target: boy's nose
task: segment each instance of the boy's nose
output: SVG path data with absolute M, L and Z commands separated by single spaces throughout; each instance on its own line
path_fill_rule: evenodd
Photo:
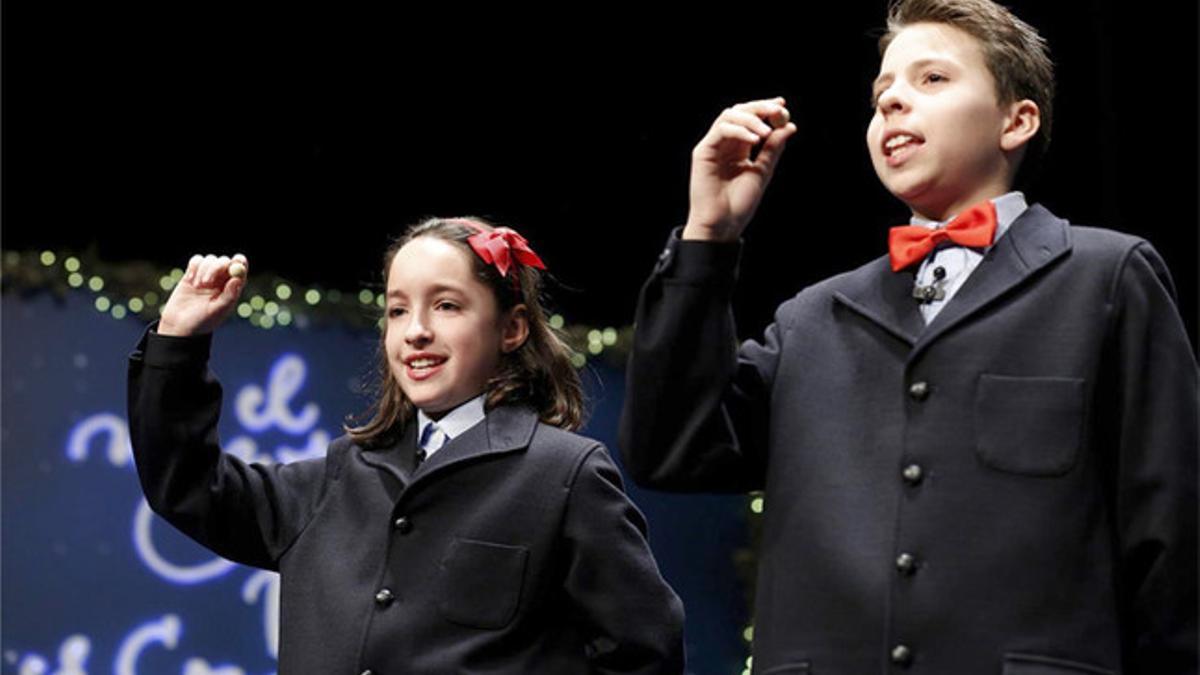
M 906 110 L 908 105 L 907 100 L 901 91 L 899 85 L 894 84 L 883 91 L 878 97 L 877 104 L 880 111 L 885 114 Z

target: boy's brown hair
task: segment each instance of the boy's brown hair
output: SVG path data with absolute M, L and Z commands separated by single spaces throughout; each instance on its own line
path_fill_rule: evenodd
M 881 57 L 896 35 L 907 26 L 922 22 L 947 24 L 967 33 L 979 42 L 985 62 L 995 81 L 998 100 L 1004 105 L 1028 98 L 1036 103 L 1040 112 L 1040 130 L 1030 142 L 1025 158 L 1040 158 L 1045 152 L 1051 138 L 1053 103 L 1055 87 L 1054 70 L 1047 43 L 1037 30 L 1017 17 L 1005 7 L 990 0 L 893 0 L 889 4 L 886 31 L 879 39 L 879 52 Z

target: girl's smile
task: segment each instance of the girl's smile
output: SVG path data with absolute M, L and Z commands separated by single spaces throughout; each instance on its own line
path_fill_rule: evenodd
M 411 354 L 404 359 L 404 363 L 407 368 L 407 374 L 409 378 L 416 380 L 423 380 L 431 377 L 441 371 L 441 367 L 447 360 L 445 357 L 422 352 Z

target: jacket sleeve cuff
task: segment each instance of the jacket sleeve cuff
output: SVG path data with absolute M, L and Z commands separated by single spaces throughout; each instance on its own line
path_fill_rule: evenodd
M 736 279 L 742 248 L 742 240 L 728 243 L 681 239 L 682 228 L 678 227 L 670 234 L 666 247 L 660 255 L 655 269 L 666 281 L 678 283 L 732 285 Z
M 212 339 L 212 333 L 189 336 L 170 336 L 157 334 L 157 321 L 147 328 L 138 346 L 138 350 L 146 366 L 165 368 L 172 368 L 192 366 L 202 366 L 207 363 L 210 355 Z

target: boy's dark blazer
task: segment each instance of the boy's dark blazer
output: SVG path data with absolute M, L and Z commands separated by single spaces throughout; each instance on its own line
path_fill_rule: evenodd
M 1197 368 L 1163 263 L 1147 242 L 1110 231 L 1072 226 L 1035 205 L 1018 218 L 927 328 L 913 299 L 913 272 L 891 273 L 886 257 L 807 288 L 781 306 L 763 341 L 737 345 L 730 303 L 740 246 L 680 241 L 673 235 L 641 295 L 620 439 L 627 467 L 641 485 L 681 491 L 765 491 L 765 517 L 758 576 L 753 667 L 756 673 L 881 673 L 903 671 L 946 674 L 1195 673 L 1197 641 Z
M 498 407 L 482 422 L 449 442 L 410 475 L 415 445 L 414 424 L 394 447 L 365 449 L 342 437 L 332 443 L 325 458 L 282 465 L 246 464 L 221 452 L 216 432 L 222 390 L 207 368 L 211 337 L 172 338 L 146 332 L 129 362 L 129 409 L 131 437 L 143 489 L 151 506 L 180 530 L 227 559 L 281 572 L 281 634 L 279 672 L 283 675 L 462 673 L 683 673 L 682 604 L 661 576 L 645 542 L 645 521 L 623 492 L 620 476 L 604 448 L 592 440 L 540 423 L 532 409 Z

